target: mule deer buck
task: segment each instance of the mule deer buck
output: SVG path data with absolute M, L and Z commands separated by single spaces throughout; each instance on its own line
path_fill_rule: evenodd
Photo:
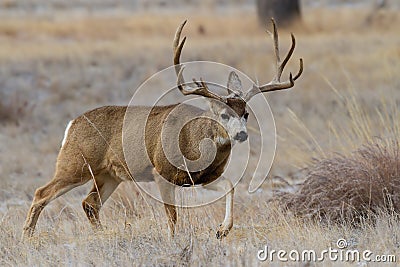
M 177 86 L 183 95 L 200 95 L 210 102 L 209 109 L 204 110 L 188 104 L 149 107 L 105 106 L 87 112 L 73 120 L 68 124 L 56 164 L 54 178 L 44 186 L 37 189 L 23 228 L 23 238 L 32 236 L 40 213 L 48 203 L 72 189 L 94 179 L 94 185 L 82 204 L 87 217 L 95 228 L 101 227 L 99 212 L 102 206 L 121 182 L 134 179 L 139 182 L 155 181 L 158 186 L 164 203 L 170 230 L 173 236 L 177 217 L 176 208 L 174 204 L 175 192 L 163 185 L 167 182 L 180 186 L 188 184 L 207 185 L 221 176 L 230 155 L 232 146 L 237 142 L 244 142 L 248 138 L 246 125 L 248 116 L 246 109 L 246 102 L 259 93 L 292 88 L 295 80 L 299 78 L 303 70 L 303 62 L 300 58 L 300 69 L 295 76 L 289 75 L 289 80 L 281 81 L 281 75 L 295 48 L 295 39 L 292 33 L 291 48 L 282 62 L 279 57 L 278 36 L 276 25 L 273 20 L 273 36 L 276 61 L 276 73 L 271 82 L 261 86 L 254 86 L 245 93 L 241 90 L 241 82 L 235 72 L 230 73 L 227 86 L 228 96 L 221 96 L 209 90 L 207 83 L 202 80 L 185 83 L 183 76 L 184 69 L 180 63 L 180 55 L 186 39 L 179 40 L 186 20 L 177 29 L 173 43 L 175 69 L 177 77 Z M 183 156 L 192 161 L 201 157 L 199 149 L 201 140 L 207 138 L 214 141 L 216 149 L 215 157 L 207 167 L 199 171 L 186 171 L 178 168 L 169 161 L 164 153 L 161 140 L 162 128 L 168 121 L 178 124 L 190 116 L 194 116 L 199 118 L 188 122 L 179 132 L 179 145 Z M 233 225 L 233 200 L 234 188 L 227 178 L 217 186 L 224 187 L 227 192 L 225 218 L 216 233 L 218 239 L 227 235 Z M 124 138 L 129 140 L 129 147 L 123 147 L 123 123 L 126 112 L 131 112 L 132 121 Z M 124 154 L 124 148 L 134 153 L 133 168 L 129 169 Z M 139 126 L 147 130 L 145 136 L 138 130 Z M 174 109 L 179 109 L 172 118 L 168 117 Z M 155 173 L 161 175 L 164 179 L 156 178 Z M 166 131 L 165 135 L 178 133 Z

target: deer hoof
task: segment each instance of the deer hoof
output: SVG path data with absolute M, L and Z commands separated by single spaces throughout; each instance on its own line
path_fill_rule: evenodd
M 228 229 L 222 225 L 220 225 L 218 231 L 217 229 L 216 235 L 217 239 L 222 239 L 227 236 L 230 230 L 228 227 Z

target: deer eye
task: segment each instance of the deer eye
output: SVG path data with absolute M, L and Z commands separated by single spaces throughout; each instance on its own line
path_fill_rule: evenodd
M 224 120 L 229 120 L 229 116 L 227 114 L 223 113 L 222 115 L 221 113 L 221 118 Z
M 249 115 L 249 114 L 250 113 L 246 112 L 243 117 L 244 117 L 245 120 L 247 120 Z

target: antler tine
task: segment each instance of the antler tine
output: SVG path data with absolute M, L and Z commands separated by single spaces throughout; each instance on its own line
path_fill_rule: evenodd
M 179 72 L 181 68 L 180 61 L 180 56 L 184 45 L 186 40 L 186 37 L 183 38 L 182 41 L 180 41 L 181 33 L 184 27 L 187 22 L 185 19 L 177 29 L 173 42 L 173 48 L 174 56 L 173 60 L 175 67 L 176 74 L 178 75 Z
M 291 39 L 292 43 L 290 48 L 285 58 L 282 62 L 278 63 L 278 71 L 277 75 L 279 75 L 277 81 L 280 81 L 280 78 L 284 69 L 286 65 L 293 53 L 295 48 L 296 42 L 295 38 L 293 34 L 291 34 Z
M 272 35 L 274 43 L 274 48 L 275 56 L 277 71 L 279 70 L 280 58 L 279 44 L 279 40 L 277 28 L 275 21 L 272 17 L 271 19 L 273 26 L 273 33 Z
M 296 40 L 293 34 L 291 34 L 291 46 L 286 56 L 283 61 L 280 61 L 279 50 L 279 43 L 277 27 L 274 19 L 271 19 L 273 26 L 273 34 L 274 47 L 276 63 L 276 73 L 272 81 L 262 86 L 258 86 L 254 85 L 246 94 L 244 99 L 247 101 L 251 99 L 255 95 L 261 92 L 266 92 L 286 89 L 290 88 L 294 86 L 294 81 L 298 79 L 301 75 L 303 71 L 303 60 L 304 59 L 300 58 L 300 68 L 297 74 L 293 77 L 292 73 L 289 74 L 289 80 L 282 82 L 280 80 L 281 76 L 286 65 L 290 59 L 294 51 L 296 44 Z
M 298 72 L 293 79 L 293 81 L 297 80 L 301 75 L 303 71 L 303 60 L 304 59 L 300 58 L 300 67 Z

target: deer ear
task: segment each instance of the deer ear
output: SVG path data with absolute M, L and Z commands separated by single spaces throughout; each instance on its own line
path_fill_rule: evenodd
M 236 93 L 237 92 L 241 92 L 242 90 L 242 86 L 241 81 L 239 77 L 236 73 L 237 72 L 231 71 L 229 75 L 227 84 L 228 92 L 229 93 L 233 92 L 232 91 Z

